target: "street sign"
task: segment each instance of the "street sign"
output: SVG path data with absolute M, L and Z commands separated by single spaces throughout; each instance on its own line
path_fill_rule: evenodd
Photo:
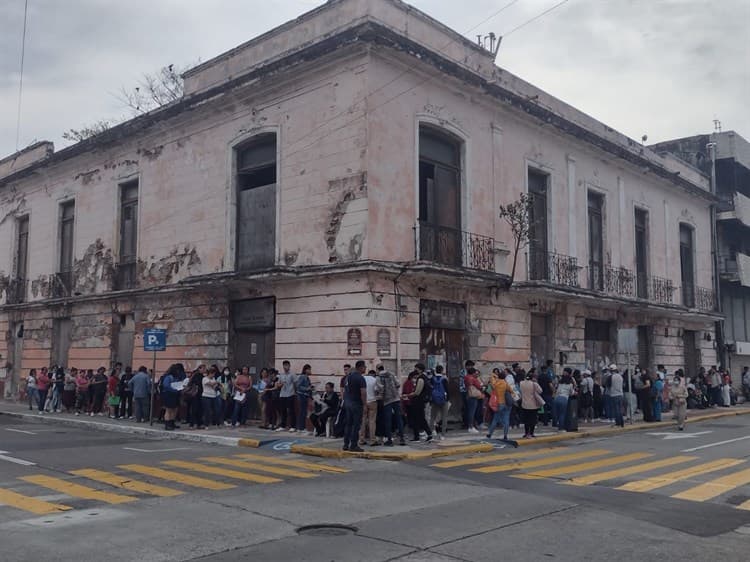
M 167 331 L 163 329 L 145 329 L 143 335 L 144 351 L 149 351 L 153 352 L 166 350 L 166 343 Z

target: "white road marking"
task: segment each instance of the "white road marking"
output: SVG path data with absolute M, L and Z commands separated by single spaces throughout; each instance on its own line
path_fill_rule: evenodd
M 9 428 L 5 428 L 7 432 L 8 431 L 27 434 L 32 435 L 36 435 L 36 433 L 31 431 L 17 429 Z
M 671 440 L 692 438 L 707 434 L 712 433 L 712 431 L 702 431 L 704 432 L 686 433 L 673 433 L 669 432 L 653 433 L 647 433 L 647 435 L 658 436 L 663 436 L 663 440 Z
M 25 466 L 32 466 L 36 465 L 36 463 L 13 457 L 4 455 L 8 451 L 0 451 L 0 460 L 3 460 L 17 464 Z
M 159 449 L 153 450 L 143 449 L 137 448 L 123 447 L 124 450 L 137 451 L 135 452 L 152 453 L 167 452 L 183 450 L 189 450 L 191 447 L 181 447 L 175 448 Z
M 750 439 L 750 435 L 742 437 L 704 445 L 693 448 L 687 449 L 680 452 L 691 452 L 711 447 L 718 446 L 743 440 Z

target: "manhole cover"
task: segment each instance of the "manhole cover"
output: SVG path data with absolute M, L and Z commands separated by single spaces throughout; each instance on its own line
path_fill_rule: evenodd
M 297 529 L 297 533 L 301 535 L 312 536 L 341 536 L 354 534 L 357 532 L 357 528 L 352 526 L 336 524 L 318 524 L 316 525 L 310 525 L 301 527 Z

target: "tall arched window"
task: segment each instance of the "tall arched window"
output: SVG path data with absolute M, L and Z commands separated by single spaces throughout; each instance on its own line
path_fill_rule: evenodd
M 695 306 L 695 288 L 694 263 L 695 259 L 694 240 L 694 230 L 690 225 L 682 223 L 679 226 L 681 278 L 682 282 L 682 304 L 691 308 Z
M 276 244 L 276 223 L 277 143 L 275 133 L 260 134 L 236 149 L 236 184 L 237 188 L 236 243 L 236 270 L 243 271 L 271 267 L 275 264 Z
M 436 128 L 422 125 L 419 130 L 419 189 L 420 259 L 458 266 L 462 266 L 461 237 L 461 142 L 454 137 Z

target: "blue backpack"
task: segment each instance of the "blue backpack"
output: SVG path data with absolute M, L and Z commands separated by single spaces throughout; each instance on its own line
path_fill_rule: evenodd
M 446 401 L 445 378 L 441 375 L 435 375 L 432 379 L 432 403 L 439 405 L 443 405 Z

